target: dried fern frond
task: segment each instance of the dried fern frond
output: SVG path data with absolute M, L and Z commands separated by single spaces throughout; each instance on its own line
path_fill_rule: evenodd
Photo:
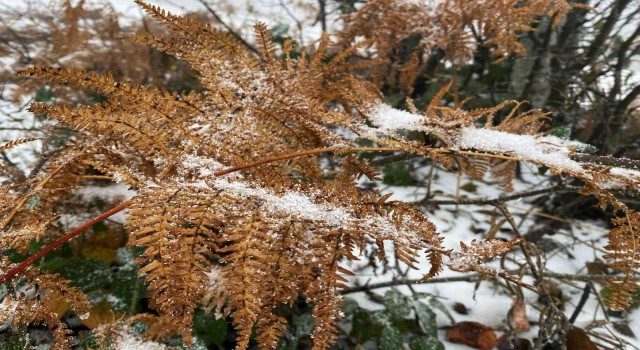
M 147 318 L 152 338 L 165 338 L 177 332 L 189 345 L 194 312 L 199 305 L 227 313 L 237 331 L 237 349 L 249 348 L 254 331 L 260 348 L 274 349 L 288 324 L 275 310 L 303 296 L 314 305 L 314 349 L 328 349 L 337 337 L 342 294 L 350 272 L 342 263 L 357 259 L 356 253 L 368 244 L 394 243 L 394 257 L 414 269 L 422 253 L 431 263 L 423 278 L 431 278 L 441 272 L 447 255 L 451 270 L 491 273 L 484 263 L 510 251 L 520 240 L 462 243 L 460 252 L 445 251 L 435 226 L 418 206 L 389 200 L 390 195 L 359 189 L 354 180 L 365 174 L 371 181 L 379 178 L 376 169 L 353 154 L 353 141 L 366 138 L 393 151 L 430 157 L 450 167 L 455 163 L 478 178 L 490 171 L 509 189 L 517 159 L 548 166 L 555 172 L 575 176 L 605 198 L 607 192 L 596 177 L 607 174 L 628 186 L 640 183 L 640 178 L 630 182 L 620 170 L 584 166 L 569 159 L 578 145 L 541 135 L 542 112 L 517 113 L 517 106 L 496 126 L 494 121 L 510 100 L 490 108 L 466 110 L 459 106 L 440 105 L 451 84 L 442 88 L 424 111 L 401 112 L 382 103 L 382 95 L 376 85 L 353 73 L 372 62 L 359 62 L 352 55 L 361 47 L 356 45 L 340 50 L 325 34 L 313 49 L 303 50 L 300 58 L 292 58 L 290 44 L 281 58 L 265 24 L 257 24 L 254 29 L 260 46 L 258 57 L 228 34 L 192 19 L 176 16 L 141 1 L 136 1 L 149 15 L 168 28 L 171 36 L 136 35 L 132 39 L 182 59 L 198 73 L 201 93 L 177 93 L 116 80 L 113 76 L 63 68 L 30 68 L 21 73 L 97 92 L 107 100 L 91 106 L 34 103 L 31 108 L 77 131 L 73 141 L 45 165 L 43 173 L 30 180 L 26 196 L 7 191 L 20 205 L 0 204 L 4 233 L 21 234 L 20 228 L 37 228 L 30 238 L 38 237 L 55 215 L 55 206 L 90 167 L 134 188 L 126 225 L 130 233 L 129 245 L 145 248 L 139 262 L 149 290 L 149 304 L 159 315 Z M 516 32 L 531 30 L 524 26 L 546 11 L 552 0 L 518 6 L 512 1 L 500 1 L 493 5 L 487 2 L 444 1 L 454 9 L 468 11 L 468 20 L 442 6 L 438 19 L 423 7 L 394 0 L 378 0 L 368 3 L 354 16 L 361 22 L 381 18 L 384 30 L 399 25 L 410 33 L 415 29 L 424 36 L 420 48 L 444 48 L 451 59 L 465 57 L 469 44 L 465 26 L 477 23 L 498 57 L 521 52 Z M 419 50 L 414 52 L 401 70 L 405 92 L 409 94 L 422 64 Z M 342 158 L 340 172 L 330 181 L 324 177 L 322 159 L 316 155 L 329 149 Z M 376 45 L 381 56 L 395 48 L 385 32 L 385 43 L 372 36 L 363 45 Z M 435 140 L 430 144 L 405 138 L 403 130 L 424 132 Z M 375 27 L 347 28 L 348 35 L 376 35 Z M 451 26 L 454 40 L 439 38 L 436 28 Z M 26 238 L 2 244 L 24 248 Z M 629 247 L 619 243 L 621 258 L 627 258 Z M 42 197 L 32 208 L 23 207 L 30 199 Z M 35 221 L 31 210 L 38 210 L 47 215 Z M 524 152 L 517 146 L 524 143 L 536 152 Z M 408 20 L 400 18 L 409 10 L 417 10 Z M 633 254 L 630 265 L 633 270 L 637 260 Z M 474 126 L 485 119 L 485 128 Z
M 24 144 L 39 139 L 34 137 L 30 137 L 28 138 L 22 138 L 14 140 L 13 140 L 2 145 L 0 145 L 0 152 L 3 152 L 13 148 L 22 144 Z
M 13 326 L 26 325 L 43 325 L 53 332 L 54 338 L 54 349 L 61 350 L 70 348 L 73 343 L 69 337 L 71 333 L 61 319 L 70 307 L 81 317 L 88 317 L 91 305 L 85 294 L 77 288 L 68 286 L 66 281 L 56 274 L 51 274 L 30 268 L 23 276 L 28 284 L 24 286 L 23 291 L 16 297 L 10 293 L 6 293 L 2 302 L 3 309 L 9 311 L 0 315 L 0 322 L 5 323 L 10 320 Z
M 637 271 L 640 267 L 639 249 L 640 245 L 640 213 L 629 211 L 623 211 L 625 215 L 612 219 L 615 228 L 609 232 L 609 244 L 604 248 L 611 252 L 602 257 L 606 259 L 614 259 L 607 266 L 623 274 L 622 275 L 613 277 L 608 280 L 607 285 L 608 292 L 606 296 L 610 308 L 615 311 L 621 311 L 627 309 L 636 298 L 637 291 L 640 290 L 640 277 L 637 276 Z
M 139 259 L 139 263 L 145 265 L 139 272 L 145 275 L 151 297 L 152 305 L 162 316 L 172 318 L 171 329 L 180 334 L 186 342 L 191 342 L 191 325 L 195 308 L 203 296 L 203 284 L 216 248 L 217 233 L 215 231 L 219 224 L 208 199 L 194 188 L 178 188 L 174 186 L 164 187 L 159 185 L 145 187 L 133 201 L 127 227 L 131 232 L 129 244 L 133 246 L 145 247 L 145 251 Z
M 474 271 L 489 276 L 495 276 L 501 274 L 515 280 L 516 278 L 503 271 L 499 271 L 483 264 L 486 262 L 494 259 L 499 256 L 503 256 L 523 241 L 519 238 L 514 240 L 505 242 L 500 240 L 480 241 L 474 240 L 468 245 L 460 241 L 461 251 L 453 252 L 449 255 L 450 261 L 447 265 L 453 271 L 467 272 Z

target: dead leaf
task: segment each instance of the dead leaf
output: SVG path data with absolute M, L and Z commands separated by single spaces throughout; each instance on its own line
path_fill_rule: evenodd
M 90 329 L 93 329 L 101 325 L 112 323 L 116 320 L 116 315 L 112 309 L 110 304 L 105 300 L 101 301 L 101 302 L 91 309 L 89 316 L 85 319 L 81 319 L 81 323 Z
M 526 332 L 530 330 L 530 326 L 527 315 L 526 310 L 526 303 L 521 299 L 515 299 L 513 305 L 509 311 L 508 316 L 509 324 L 515 329 Z
M 55 292 L 51 294 L 51 296 L 43 301 L 43 307 L 50 313 L 55 313 L 60 318 L 65 315 L 65 314 L 70 307 L 69 303 L 63 300 L 62 296 L 59 293 Z
M 620 333 L 624 335 L 629 337 L 636 338 L 635 334 L 629 326 L 627 322 L 613 322 L 612 324 L 614 329 Z
M 469 313 L 467 307 L 463 304 L 459 302 L 456 302 L 453 306 L 453 310 L 459 314 L 463 315 L 467 315 Z
M 589 275 L 604 275 L 608 274 L 608 270 L 606 264 L 600 260 L 596 260 L 596 261 L 586 263 L 587 271 Z
M 492 350 L 497 344 L 497 336 L 493 329 L 478 322 L 460 322 L 448 329 L 446 333 L 447 338 L 452 342 L 466 345 L 477 349 L 486 350 Z
M 567 334 L 566 341 L 567 350 L 597 350 L 597 348 L 583 329 L 575 327 L 572 327 Z
M 500 350 L 533 350 L 533 345 L 529 339 L 521 338 L 517 338 L 511 337 L 508 333 L 504 333 L 498 340 L 498 344 L 497 349 Z

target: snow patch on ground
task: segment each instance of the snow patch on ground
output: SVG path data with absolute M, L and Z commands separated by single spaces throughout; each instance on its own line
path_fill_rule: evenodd
M 135 336 L 125 332 L 123 332 L 117 340 L 115 345 L 115 349 L 120 350 L 165 350 L 170 348 L 160 343 L 149 341 L 145 341 Z

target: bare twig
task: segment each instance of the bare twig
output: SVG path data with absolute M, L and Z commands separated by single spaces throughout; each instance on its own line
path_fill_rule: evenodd
M 571 157 L 575 160 L 583 162 L 588 162 L 595 163 L 603 165 L 616 166 L 632 168 L 636 169 L 640 168 L 640 160 L 636 160 L 622 157 L 618 158 L 610 156 L 601 156 L 585 154 L 577 153 Z
M 256 54 L 259 54 L 259 51 L 252 45 L 245 40 L 236 32 L 220 18 L 216 11 L 204 0 L 198 0 L 217 21 L 236 39 L 250 50 Z
M 446 283 L 457 282 L 476 282 L 484 276 L 478 273 L 473 274 L 467 274 L 458 276 L 433 278 L 422 281 L 415 279 L 400 279 L 391 281 L 369 284 L 362 286 L 358 286 L 342 290 L 341 294 L 345 295 L 375 289 L 405 285 L 424 284 Z M 570 280 L 577 281 L 602 281 L 612 277 L 608 275 L 578 275 L 546 272 L 541 275 L 544 277 L 549 278 Z M 516 273 L 519 271 L 508 271 L 511 272 Z
M 558 185 L 541 189 L 518 192 L 493 198 L 475 198 L 452 200 L 435 200 L 426 198 L 416 203 L 421 204 L 450 205 L 495 205 L 501 203 L 539 195 L 551 193 L 572 192 L 578 192 L 583 188 L 576 186 Z

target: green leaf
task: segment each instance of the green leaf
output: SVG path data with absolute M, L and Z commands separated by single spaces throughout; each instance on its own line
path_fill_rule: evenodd
M 283 43 L 288 37 L 289 25 L 284 23 L 280 23 L 272 27 L 271 31 L 272 37 L 274 42 L 281 43 Z
M 414 307 L 420 328 L 424 333 L 428 335 L 437 336 L 437 332 L 436 315 L 428 306 L 420 302 L 414 303 Z
M 567 140 L 570 139 L 572 127 L 568 125 L 564 125 L 566 126 L 561 126 L 555 129 L 551 134 L 552 135 L 557 137 L 563 139 Z
M 102 261 L 89 259 L 56 257 L 43 263 L 42 269 L 54 273 L 60 273 L 65 278 L 71 280 L 70 285 L 80 288 L 84 292 L 92 291 L 107 285 L 111 282 L 112 278 L 110 266 Z
M 380 338 L 380 350 L 401 350 L 403 342 L 403 338 L 400 332 L 395 328 L 390 326 L 386 326 L 382 331 Z
M 444 346 L 436 337 L 430 336 L 415 336 L 410 339 L 409 344 L 409 348 L 412 350 L 445 350 Z
M 439 299 L 435 297 L 432 297 L 428 299 L 427 303 L 433 308 L 435 308 L 439 310 L 443 313 L 448 317 L 452 324 L 456 322 L 455 321 L 452 315 L 447 308 Z
M 111 285 L 111 294 L 121 301 L 123 301 L 117 305 L 112 305 L 114 309 L 121 312 L 134 313 L 139 312 L 139 301 L 145 297 L 146 293 L 146 287 L 142 280 L 139 278 L 136 270 L 120 269 L 113 275 L 113 279 Z
M 201 339 L 208 347 L 217 346 L 221 347 L 227 334 L 229 326 L 225 319 L 216 319 L 212 313 L 208 314 L 203 309 L 197 309 L 194 316 L 193 331 L 193 335 Z
M 52 88 L 49 86 L 44 86 L 37 90 L 34 99 L 35 102 L 42 102 L 48 104 L 53 104 L 55 101 L 55 97 Z
M 410 172 L 406 168 L 405 164 L 402 162 L 395 162 L 397 163 L 387 164 L 383 170 L 384 179 L 383 180 L 383 184 L 398 186 L 407 186 L 413 184 L 414 180 Z
M 27 330 L 25 327 L 19 327 L 16 332 L 12 332 L 13 330 L 3 332 L 0 336 L 0 350 L 15 350 L 36 349 L 31 344 Z
M 292 325 L 295 331 L 295 335 L 298 337 L 307 335 L 311 334 L 314 328 L 314 321 L 313 316 L 309 313 L 304 313 L 299 315 L 294 316 L 292 321 Z
M 294 315 L 292 320 L 290 329 L 286 331 L 284 337 L 281 341 L 277 349 L 280 350 L 295 350 L 301 347 L 300 345 L 306 343 L 310 337 L 314 327 L 314 323 L 313 316 L 309 313 L 301 313 L 303 314 Z
M 387 311 L 375 311 L 371 313 L 371 321 L 376 325 L 381 326 L 385 326 L 391 323 L 390 315 L 389 315 Z
M 352 315 L 361 310 L 357 302 L 352 299 L 346 299 L 344 300 L 344 304 L 342 308 L 343 311 L 346 317 L 348 317 Z
M 388 312 L 393 320 L 402 320 L 409 317 L 411 312 L 411 302 L 409 298 L 396 289 L 392 289 L 385 293 L 385 307 Z
M 369 340 L 380 336 L 382 329 L 382 325 L 375 322 L 372 316 L 376 313 L 368 312 L 364 310 L 359 310 L 354 313 L 352 319 L 352 328 L 350 332 L 350 336 L 358 340 L 359 343 L 363 343 Z M 376 321 L 382 321 L 383 324 L 389 324 L 388 316 L 381 312 L 377 312 L 378 315 L 382 316 Z M 384 320 L 380 319 L 384 317 Z

